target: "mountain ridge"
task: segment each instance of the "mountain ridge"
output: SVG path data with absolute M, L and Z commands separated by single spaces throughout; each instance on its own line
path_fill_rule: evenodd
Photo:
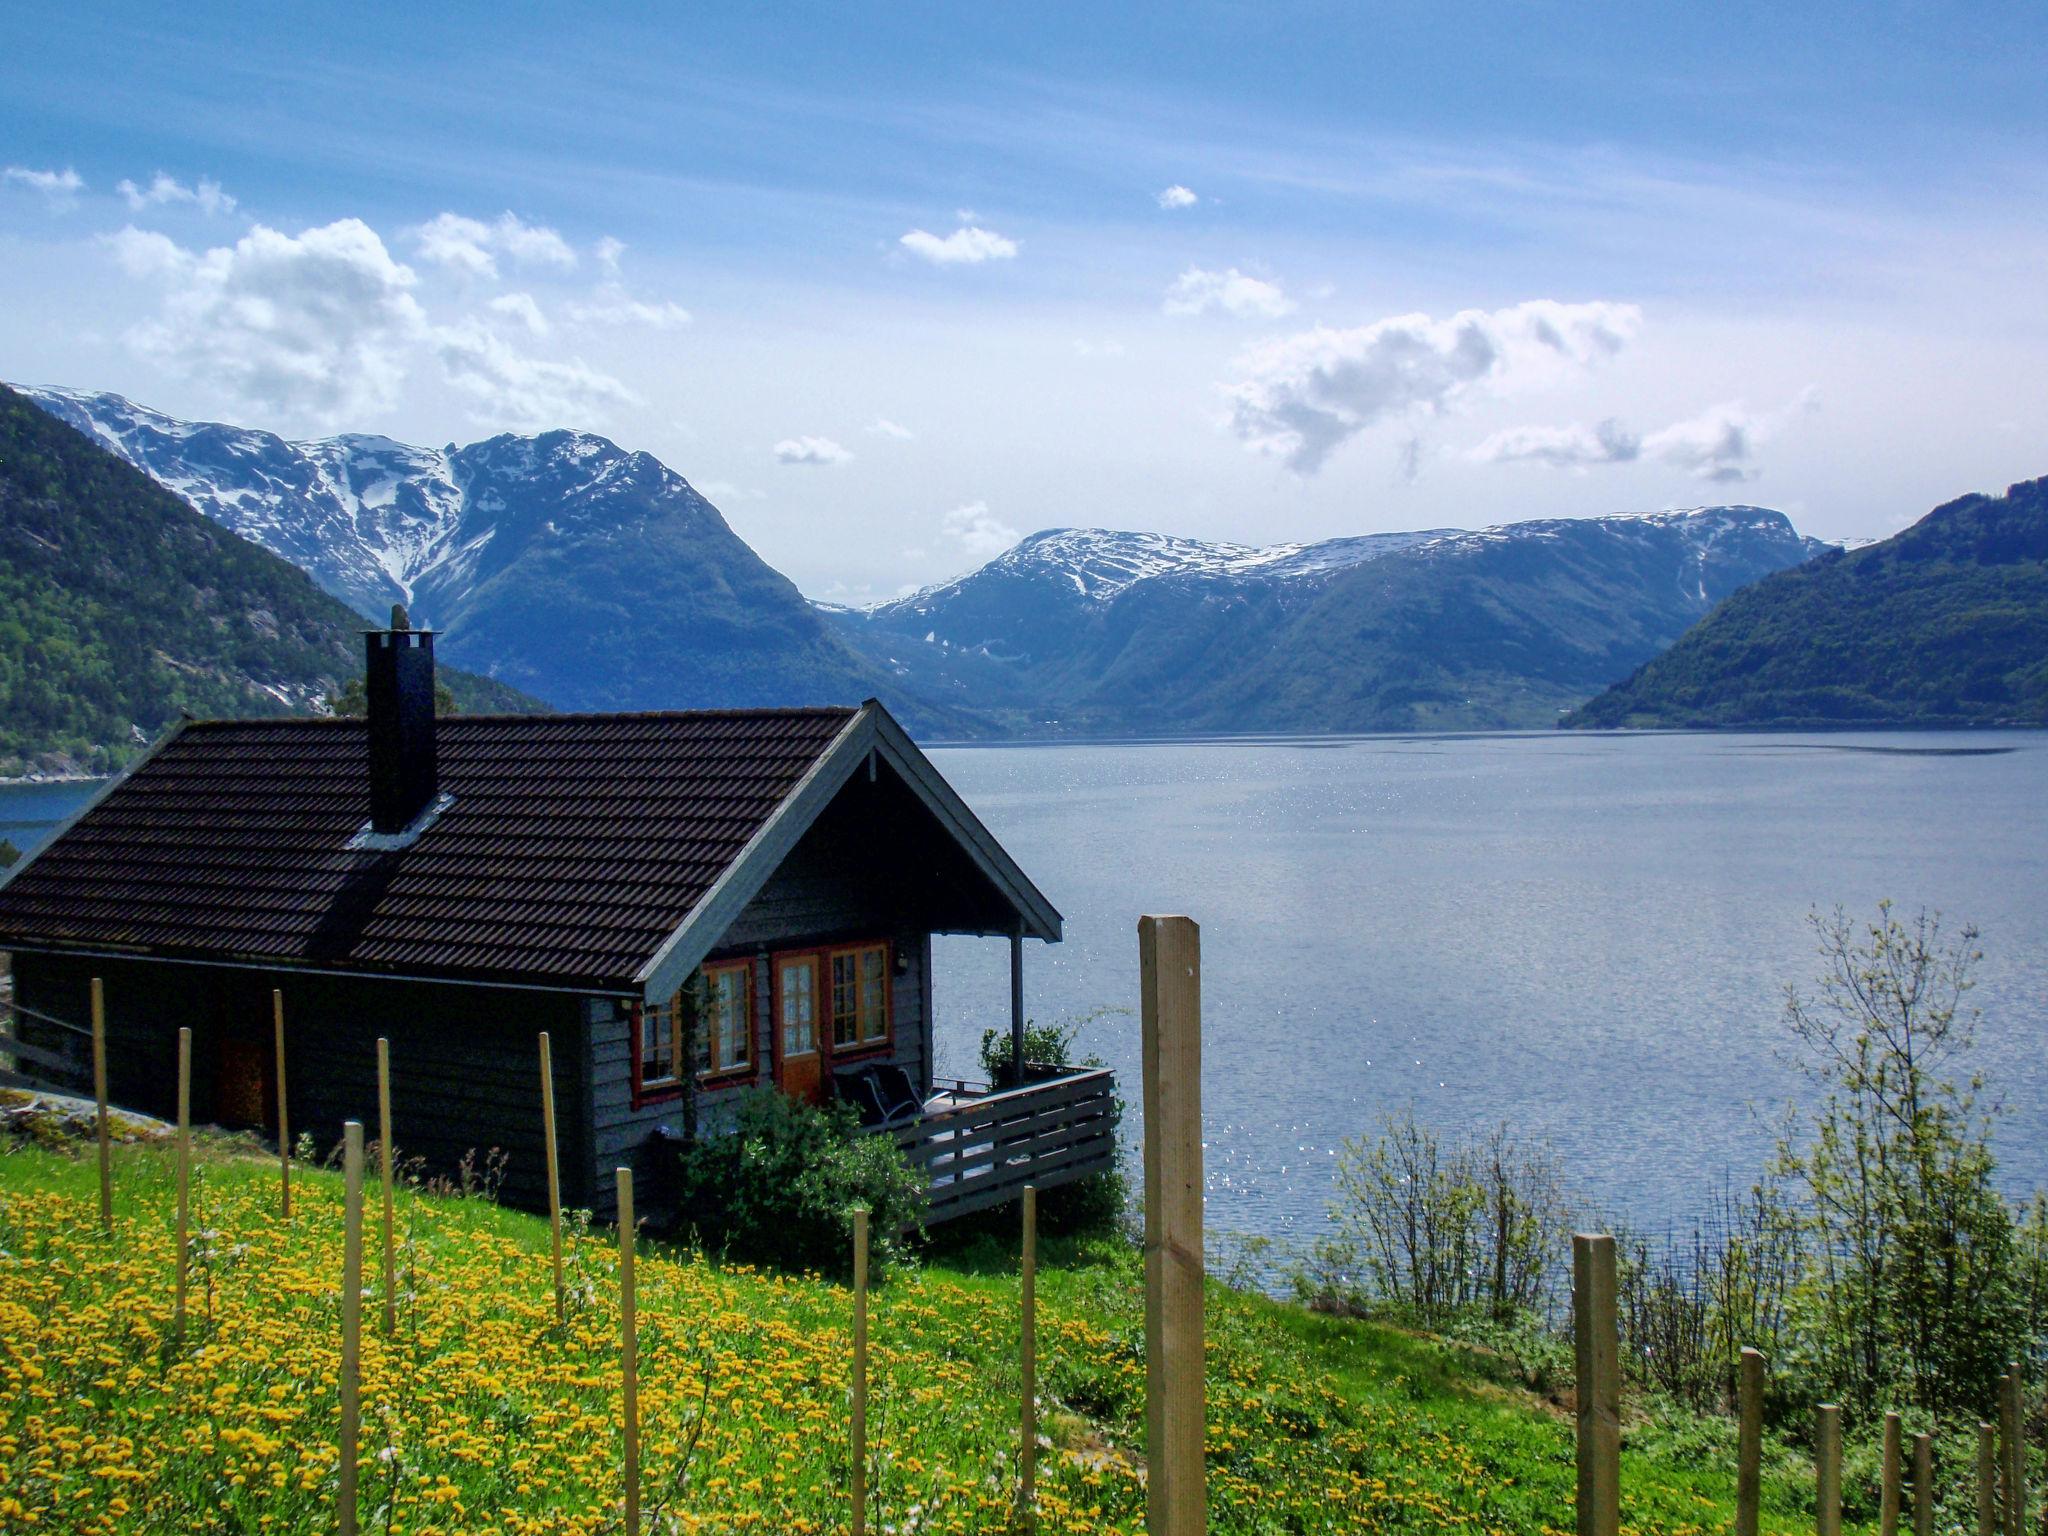
M 1674 644 L 1562 720 L 1568 727 L 1793 728 L 1876 726 L 2048 725 L 2048 477 L 2014 484 L 2000 497 L 1972 494 L 1947 502 L 1892 538 L 1830 553 L 1732 594 Z

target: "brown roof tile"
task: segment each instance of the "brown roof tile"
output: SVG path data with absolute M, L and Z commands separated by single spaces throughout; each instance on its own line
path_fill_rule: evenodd
M 848 708 L 522 717 L 452 717 L 439 722 L 439 784 L 454 801 L 411 847 L 395 853 L 350 852 L 346 846 L 369 816 L 366 728 L 360 719 L 194 723 L 131 774 L 0 890 L 0 947 L 131 948 L 162 955 L 624 989 L 855 715 Z

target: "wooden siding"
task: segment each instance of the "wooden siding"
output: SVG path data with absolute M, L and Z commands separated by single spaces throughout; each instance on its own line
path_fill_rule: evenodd
M 633 1105 L 631 1018 L 625 1001 L 593 997 L 585 1008 L 590 1042 L 589 1161 L 597 1175 L 594 1213 L 607 1221 L 616 1213 L 610 1171 L 621 1166 L 632 1166 L 644 1208 L 659 1209 L 665 1196 L 665 1176 L 654 1147 L 662 1128 L 679 1140 L 685 1129 L 685 1106 L 680 1093 Z M 863 937 L 887 937 L 907 968 L 893 974 L 891 992 L 893 1037 L 890 1051 L 861 1053 L 859 1061 L 890 1060 L 904 1067 L 923 1092 L 929 1089 L 931 1052 L 929 1018 L 926 1008 L 929 944 L 927 935 L 878 929 L 862 930 Z M 753 948 L 754 1071 L 749 1078 L 696 1089 L 698 1135 L 707 1136 L 728 1131 L 739 1096 L 749 1088 L 773 1086 L 771 954 L 814 942 L 809 936 L 793 935 L 773 947 Z M 828 1080 L 834 1062 L 828 1054 L 823 1064 Z M 829 1021 L 821 1021 L 821 1040 L 829 1031 Z M 714 958 L 732 958 L 726 949 Z
M 21 1003 L 68 1020 L 89 1020 L 89 976 L 102 975 L 106 991 L 110 1099 L 166 1119 L 174 1115 L 176 1040 L 180 1026 L 194 1029 L 193 1114 L 202 1125 L 218 1117 L 218 1068 L 234 1041 L 261 1054 L 270 1100 L 271 990 L 284 990 L 293 1134 L 309 1134 L 321 1158 L 340 1141 L 343 1120 L 357 1118 L 376 1136 L 375 1038 L 384 1034 L 391 1041 L 394 1139 L 399 1158 L 421 1157 L 432 1175 L 452 1176 L 464 1154 L 474 1151 L 479 1166 L 492 1146 L 508 1154 L 503 1199 L 532 1209 L 546 1205 L 536 1033 L 553 1031 L 565 1201 L 588 1205 L 595 1169 L 573 1150 L 588 1145 L 587 1085 L 579 998 L 546 992 L 254 971 L 134 960 L 91 960 L 17 953 L 13 963 Z

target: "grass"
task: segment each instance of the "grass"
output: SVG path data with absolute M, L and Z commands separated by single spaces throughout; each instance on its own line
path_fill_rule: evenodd
M 199 1151 L 191 1312 L 182 1342 L 171 1320 L 173 1155 L 157 1145 L 117 1151 L 117 1237 L 100 1237 L 92 1159 L 24 1143 L 0 1155 L 0 1530 L 303 1533 L 333 1529 L 342 1220 L 338 1177 L 302 1170 L 289 1223 L 277 1217 L 275 1166 L 220 1146 Z M 399 1326 L 390 1340 L 379 1332 L 380 1294 L 365 1301 L 362 1479 L 365 1530 L 398 1536 L 619 1531 L 616 1244 L 600 1233 L 572 1242 L 567 1326 L 554 1320 L 544 1222 L 476 1200 L 402 1190 L 398 1204 Z M 1574 1522 L 1571 1426 L 1472 1350 L 1212 1288 L 1208 1324 L 1210 1530 L 1221 1533 L 1551 1532 Z M 846 1529 L 848 1294 L 833 1283 L 723 1267 L 648 1243 L 639 1264 L 646 1529 L 809 1533 Z M 872 1300 L 871 1528 L 898 1533 L 1003 1531 L 1014 1487 L 1016 1363 L 1014 1253 L 983 1234 L 893 1277 Z M 1143 1321 L 1141 1275 L 1130 1251 L 1113 1241 L 1048 1240 L 1040 1287 L 1042 1426 L 1039 1529 L 1052 1532 L 1142 1531 Z M 1732 1477 L 1646 1424 L 1623 1460 L 1628 1528 L 1678 1533 L 1732 1525 Z M 1811 1524 L 1793 1468 L 1768 1480 L 1765 1529 L 1788 1531 Z M 366 1231 L 366 1277 L 378 1275 L 375 1195 Z

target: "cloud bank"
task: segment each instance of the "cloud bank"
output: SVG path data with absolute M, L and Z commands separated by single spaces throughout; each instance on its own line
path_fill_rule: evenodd
M 1476 390 L 1512 391 L 1584 372 L 1623 349 L 1640 326 L 1640 311 L 1633 305 L 1603 302 L 1569 304 L 1541 299 L 1494 311 L 1467 310 L 1440 321 L 1423 314 L 1401 315 L 1349 330 L 1320 327 L 1255 348 L 1241 359 L 1242 379 L 1225 387 L 1231 429 L 1251 448 L 1280 456 L 1298 473 L 1313 474 L 1346 442 L 1377 424 L 1419 413 L 1441 413 L 1455 408 Z
M 1012 259 L 1018 254 L 1018 243 L 993 231 L 977 226 L 969 225 L 958 228 L 950 235 L 940 237 L 922 229 L 914 229 L 901 236 L 899 244 L 914 255 L 937 265 L 972 265 L 994 260 Z
M 1216 310 L 1238 318 L 1257 319 L 1280 318 L 1297 307 L 1278 284 L 1246 274 L 1233 267 L 1220 271 L 1190 268 L 1181 274 L 1167 290 L 1162 308 L 1171 315 L 1196 316 Z
M 217 181 L 201 177 L 195 187 L 188 187 L 160 170 L 145 188 L 126 178 L 117 184 L 116 191 L 126 202 L 131 211 L 139 211 L 152 206 L 189 205 L 208 215 L 232 213 L 237 205 L 236 199 L 225 193 Z
M 409 233 L 421 260 L 481 278 L 496 278 L 499 256 L 524 266 L 544 265 L 569 270 L 577 265 L 576 253 L 554 228 L 527 224 L 508 210 L 490 223 L 445 211 Z
M 1710 483 L 1739 483 L 1755 479 L 1762 471 L 1755 461 L 1758 449 L 1798 417 L 1818 408 L 1817 392 L 1810 386 L 1780 411 L 1754 412 L 1739 401 L 1727 402 L 1648 434 L 1636 434 L 1612 418 L 1589 428 L 1577 423 L 1561 427 L 1523 426 L 1495 433 L 1471 450 L 1469 457 L 1484 462 L 1530 462 L 1582 472 L 1595 466 L 1650 459 L 1670 464 Z
M 817 436 L 800 436 L 776 442 L 772 451 L 777 461 L 785 465 L 814 466 L 834 465 L 851 460 L 854 454 L 832 439 Z

